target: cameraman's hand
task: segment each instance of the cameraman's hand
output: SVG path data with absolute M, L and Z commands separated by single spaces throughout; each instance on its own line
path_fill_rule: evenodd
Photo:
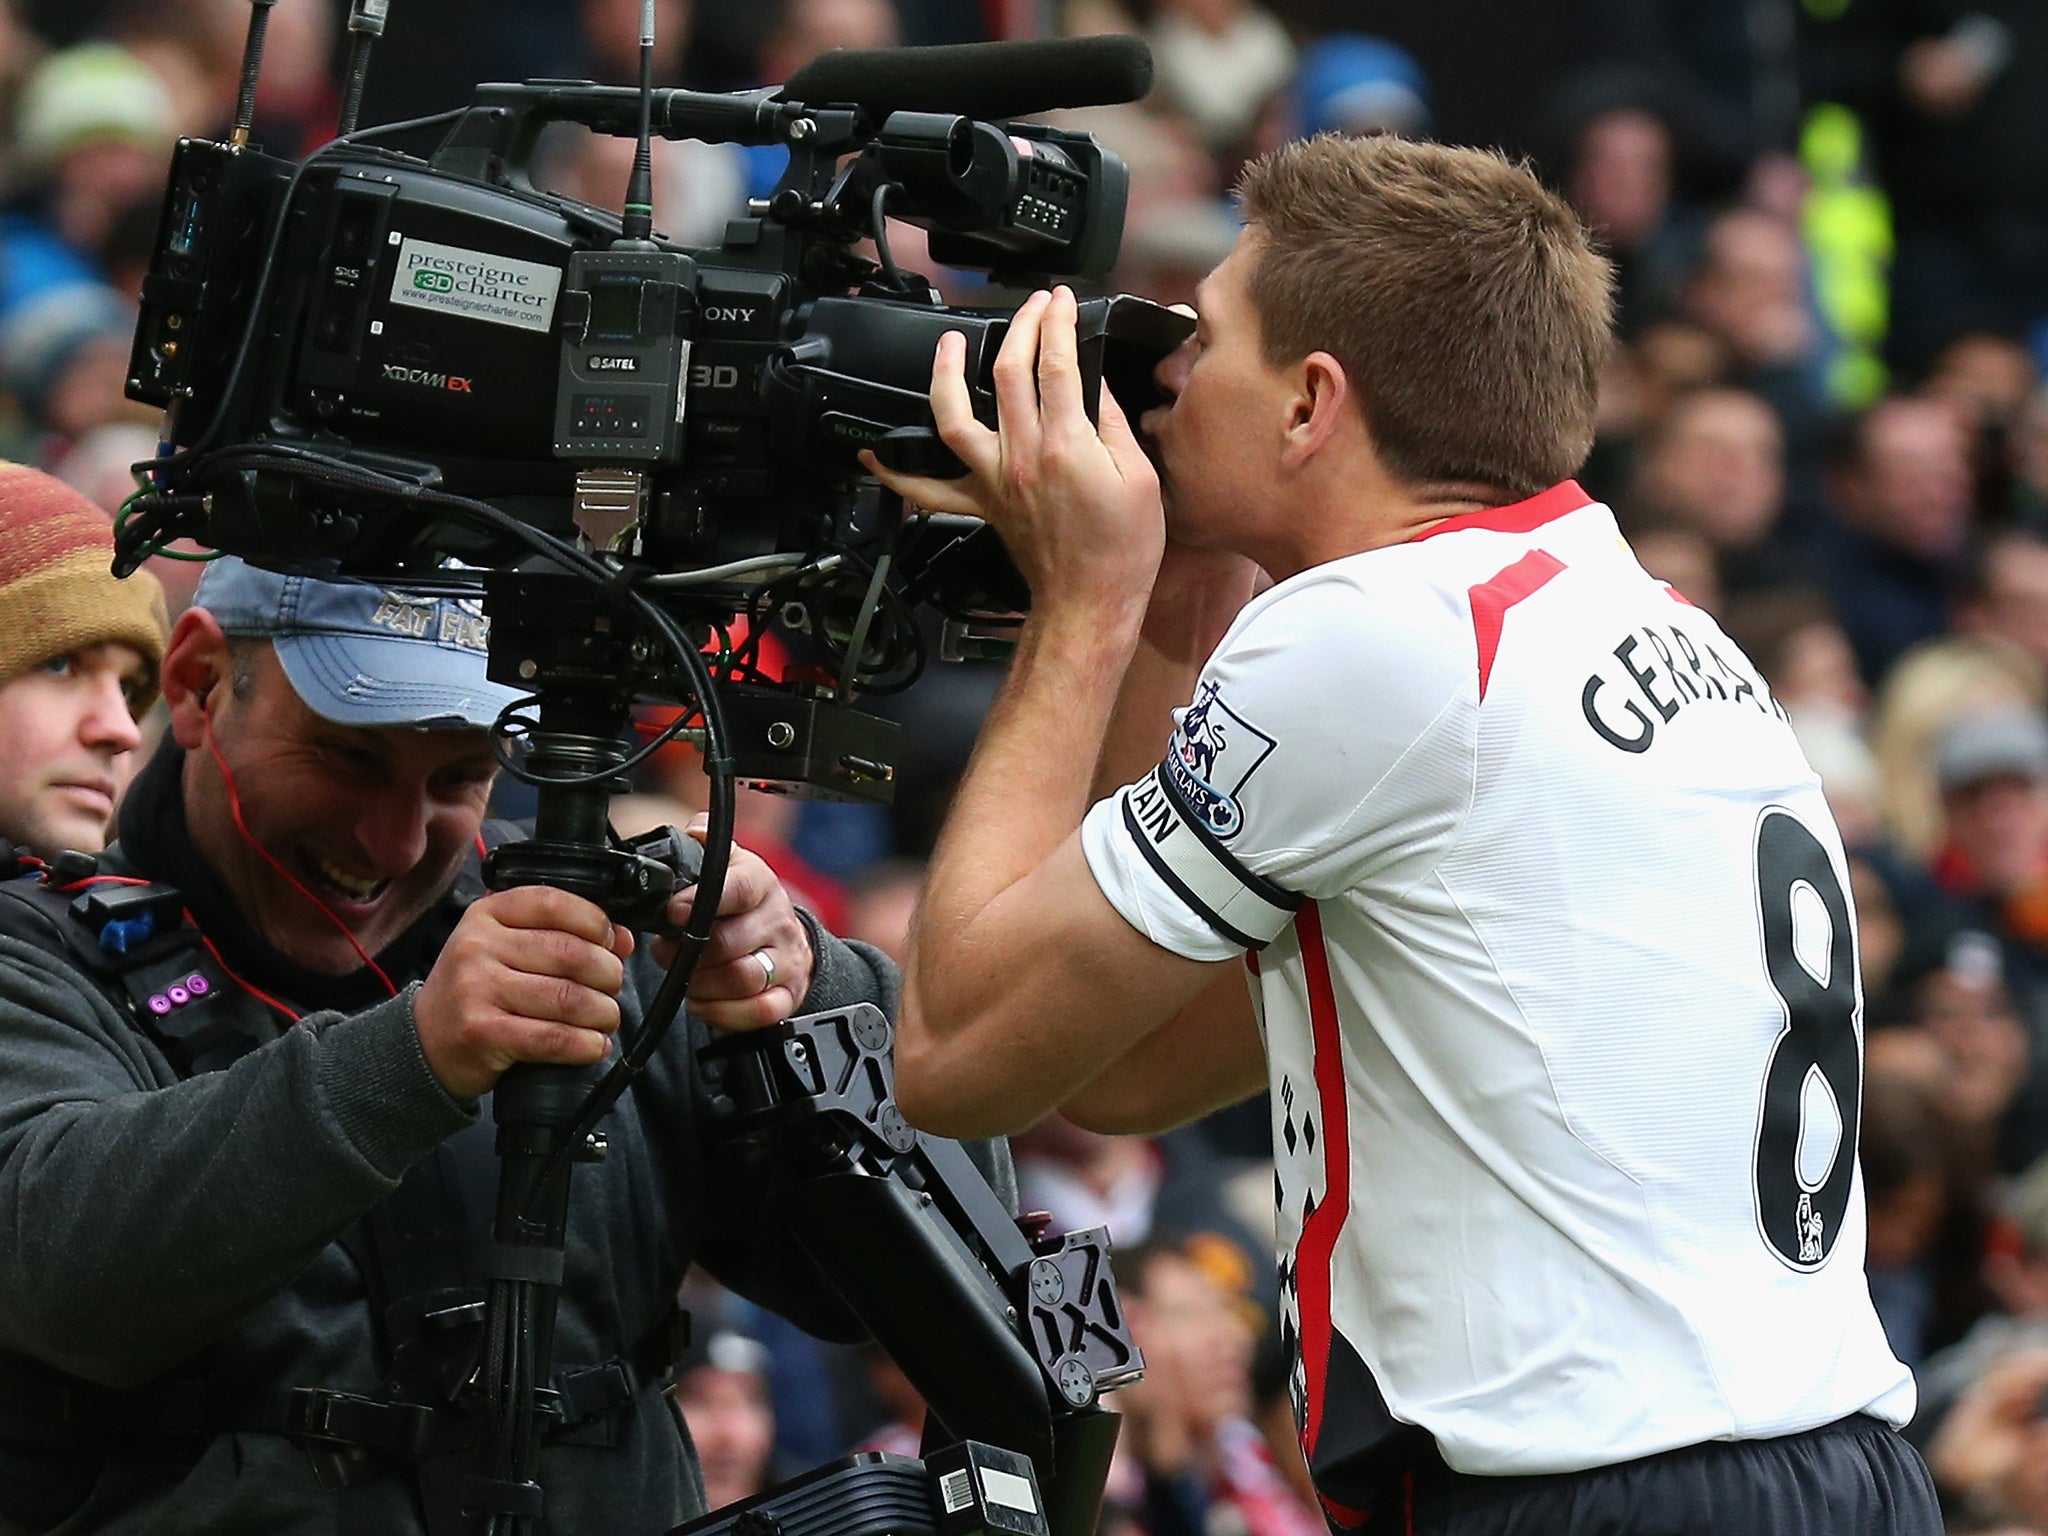
M 1100 390 L 1099 430 L 1085 414 L 1078 357 L 1077 303 L 1070 289 L 1033 293 L 1015 313 L 993 369 L 1000 431 L 991 431 L 975 419 L 965 375 L 966 340 L 956 332 L 942 336 L 935 358 L 930 398 L 939 435 L 969 468 L 966 479 L 950 481 L 894 473 L 864 450 L 861 462 L 892 491 L 928 510 L 985 517 L 997 530 L 1032 591 L 1034 613 L 1073 603 L 1142 602 L 1157 567 L 1165 535 L 1158 477 L 1108 388 Z
M 580 1066 L 602 1062 L 621 1021 L 617 997 L 624 979 L 623 960 L 633 949 L 634 937 L 591 902 L 550 887 L 531 886 L 490 893 L 469 906 L 414 1000 L 415 1025 L 430 1069 L 451 1095 L 470 1100 L 488 1091 L 507 1067 L 519 1062 Z
M 759 856 L 735 843 L 732 848 L 717 921 L 691 982 L 688 997 L 692 1011 L 718 1029 L 741 1030 L 770 1026 L 792 1015 L 807 995 L 815 962 L 808 933 L 779 878 Z M 694 885 L 670 898 L 667 921 L 677 929 L 687 922 L 694 906 Z M 675 940 L 655 939 L 651 955 L 665 967 L 674 961 Z M 684 830 L 701 843 L 707 831 L 708 817 L 699 815 Z

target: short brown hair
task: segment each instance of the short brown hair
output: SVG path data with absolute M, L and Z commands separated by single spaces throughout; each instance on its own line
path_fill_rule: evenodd
M 1357 392 L 1376 450 L 1392 475 L 1410 482 L 1474 482 L 1529 496 L 1575 473 L 1592 446 L 1598 385 L 1612 333 L 1612 271 L 1569 206 L 1522 166 L 1494 152 L 1382 136 L 1357 138 L 1326 134 L 1284 145 L 1247 167 L 1237 195 L 1260 241 L 1248 282 L 1268 362 L 1285 365 L 1320 350 L 1335 356 Z

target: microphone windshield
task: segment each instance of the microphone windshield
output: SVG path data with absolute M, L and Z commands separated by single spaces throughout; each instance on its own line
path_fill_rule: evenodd
M 780 91 L 780 99 L 817 104 L 853 104 L 879 114 L 901 111 L 962 114 L 984 119 L 1026 116 L 1049 110 L 1137 101 L 1151 88 L 1153 68 L 1150 50 L 1141 39 L 1124 34 L 1082 38 L 827 52 L 800 68 Z

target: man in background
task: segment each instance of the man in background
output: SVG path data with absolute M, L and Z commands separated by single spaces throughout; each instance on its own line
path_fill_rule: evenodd
M 0 838 L 47 858 L 66 848 L 97 854 L 105 845 L 118 798 L 136 768 L 141 735 L 138 721 L 156 698 L 166 627 L 162 589 L 146 572 L 120 582 L 109 571 L 114 546 L 108 518 L 97 506 L 49 475 L 18 465 L 0 464 L 0 650 Z

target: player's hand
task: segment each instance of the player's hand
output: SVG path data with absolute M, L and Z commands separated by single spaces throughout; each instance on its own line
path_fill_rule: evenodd
M 469 906 L 415 998 L 414 1021 L 429 1067 L 450 1095 L 471 1100 L 489 1090 L 507 1067 L 520 1062 L 585 1066 L 604 1061 L 620 1022 L 618 996 L 635 939 L 590 901 L 550 887 L 531 886 L 491 893 Z
M 935 358 L 930 397 L 939 436 L 969 468 L 965 479 L 952 481 L 897 474 L 864 450 L 861 461 L 889 488 L 926 510 L 981 516 L 995 526 L 1032 591 L 1035 613 L 1074 603 L 1142 602 L 1160 558 L 1165 531 L 1157 474 L 1108 388 L 1100 390 L 1099 429 L 1086 417 L 1078 355 L 1077 303 L 1070 289 L 1033 293 L 1016 311 L 993 369 L 999 428 L 993 432 L 975 419 L 965 375 L 966 339 L 956 332 L 942 336 Z
M 792 1016 L 808 993 L 815 961 L 808 933 L 779 878 L 758 855 L 734 843 L 712 936 L 693 976 L 688 996 L 692 1010 L 716 1028 L 735 1030 L 759 1028 Z M 687 922 L 694 907 L 696 889 L 693 885 L 670 898 L 666 919 L 675 929 Z M 675 941 L 657 938 L 652 947 L 653 957 L 665 967 L 674 960 Z M 708 817 L 699 814 L 685 831 L 702 843 L 708 827 Z

